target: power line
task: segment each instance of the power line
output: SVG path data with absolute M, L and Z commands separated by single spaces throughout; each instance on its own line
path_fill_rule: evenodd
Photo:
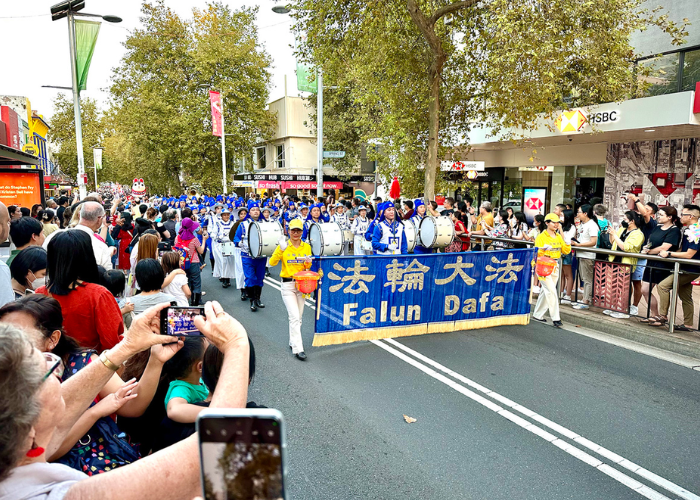
M 16 16 L 0 16 L 0 19 L 9 19 L 28 18 L 47 17 L 51 15 L 52 14 L 39 14 L 37 15 Z

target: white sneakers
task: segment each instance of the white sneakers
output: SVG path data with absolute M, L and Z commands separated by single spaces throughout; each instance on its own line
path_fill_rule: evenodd
M 630 315 L 635 316 L 639 315 L 638 314 L 638 307 L 633 305 L 630 305 L 629 309 Z
M 577 303 L 572 306 L 574 310 L 575 309 L 580 310 L 584 310 L 589 309 L 589 305 L 582 303 Z

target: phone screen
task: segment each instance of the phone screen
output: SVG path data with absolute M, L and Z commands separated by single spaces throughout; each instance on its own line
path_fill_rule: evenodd
M 202 469 L 203 487 L 205 500 L 234 500 L 241 499 L 284 500 L 284 467 L 283 463 L 284 443 L 284 433 L 281 413 L 275 410 L 237 410 L 242 413 L 250 412 L 250 416 L 210 416 L 203 413 L 198 422 Z
M 161 334 L 165 335 L 182 336 L 202 336 L 201 332 L 194 326 L 194 318 L 198 315 L 204 315 L 204 307 L 169 307 L 161 311 Z

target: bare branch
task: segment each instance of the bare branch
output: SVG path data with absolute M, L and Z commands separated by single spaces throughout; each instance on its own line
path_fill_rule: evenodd
M 457 2 L 451 4 L 440 8 L 432 15 L 430 19 L 430 23 L 434 25 L 439 19 L 446 15 L 472 6 L 478 3 L 481 0 L 466 0 Z

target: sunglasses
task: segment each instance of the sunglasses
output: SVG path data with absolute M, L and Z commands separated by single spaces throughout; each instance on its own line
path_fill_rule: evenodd
M 682 213 L 681 212 L 680 217 L 692 217 L 692 214 L 688 213 Z
M 53 353 L 49 352 L 44 352 L 46 353 L 42 353 L 47 365 L 48 371 L 43 377 L 42 382 L 46 380 L 54 373 L 60 380 L 63 375 L 64 371 L 64 366 L 62 361 L 60 357 Z

